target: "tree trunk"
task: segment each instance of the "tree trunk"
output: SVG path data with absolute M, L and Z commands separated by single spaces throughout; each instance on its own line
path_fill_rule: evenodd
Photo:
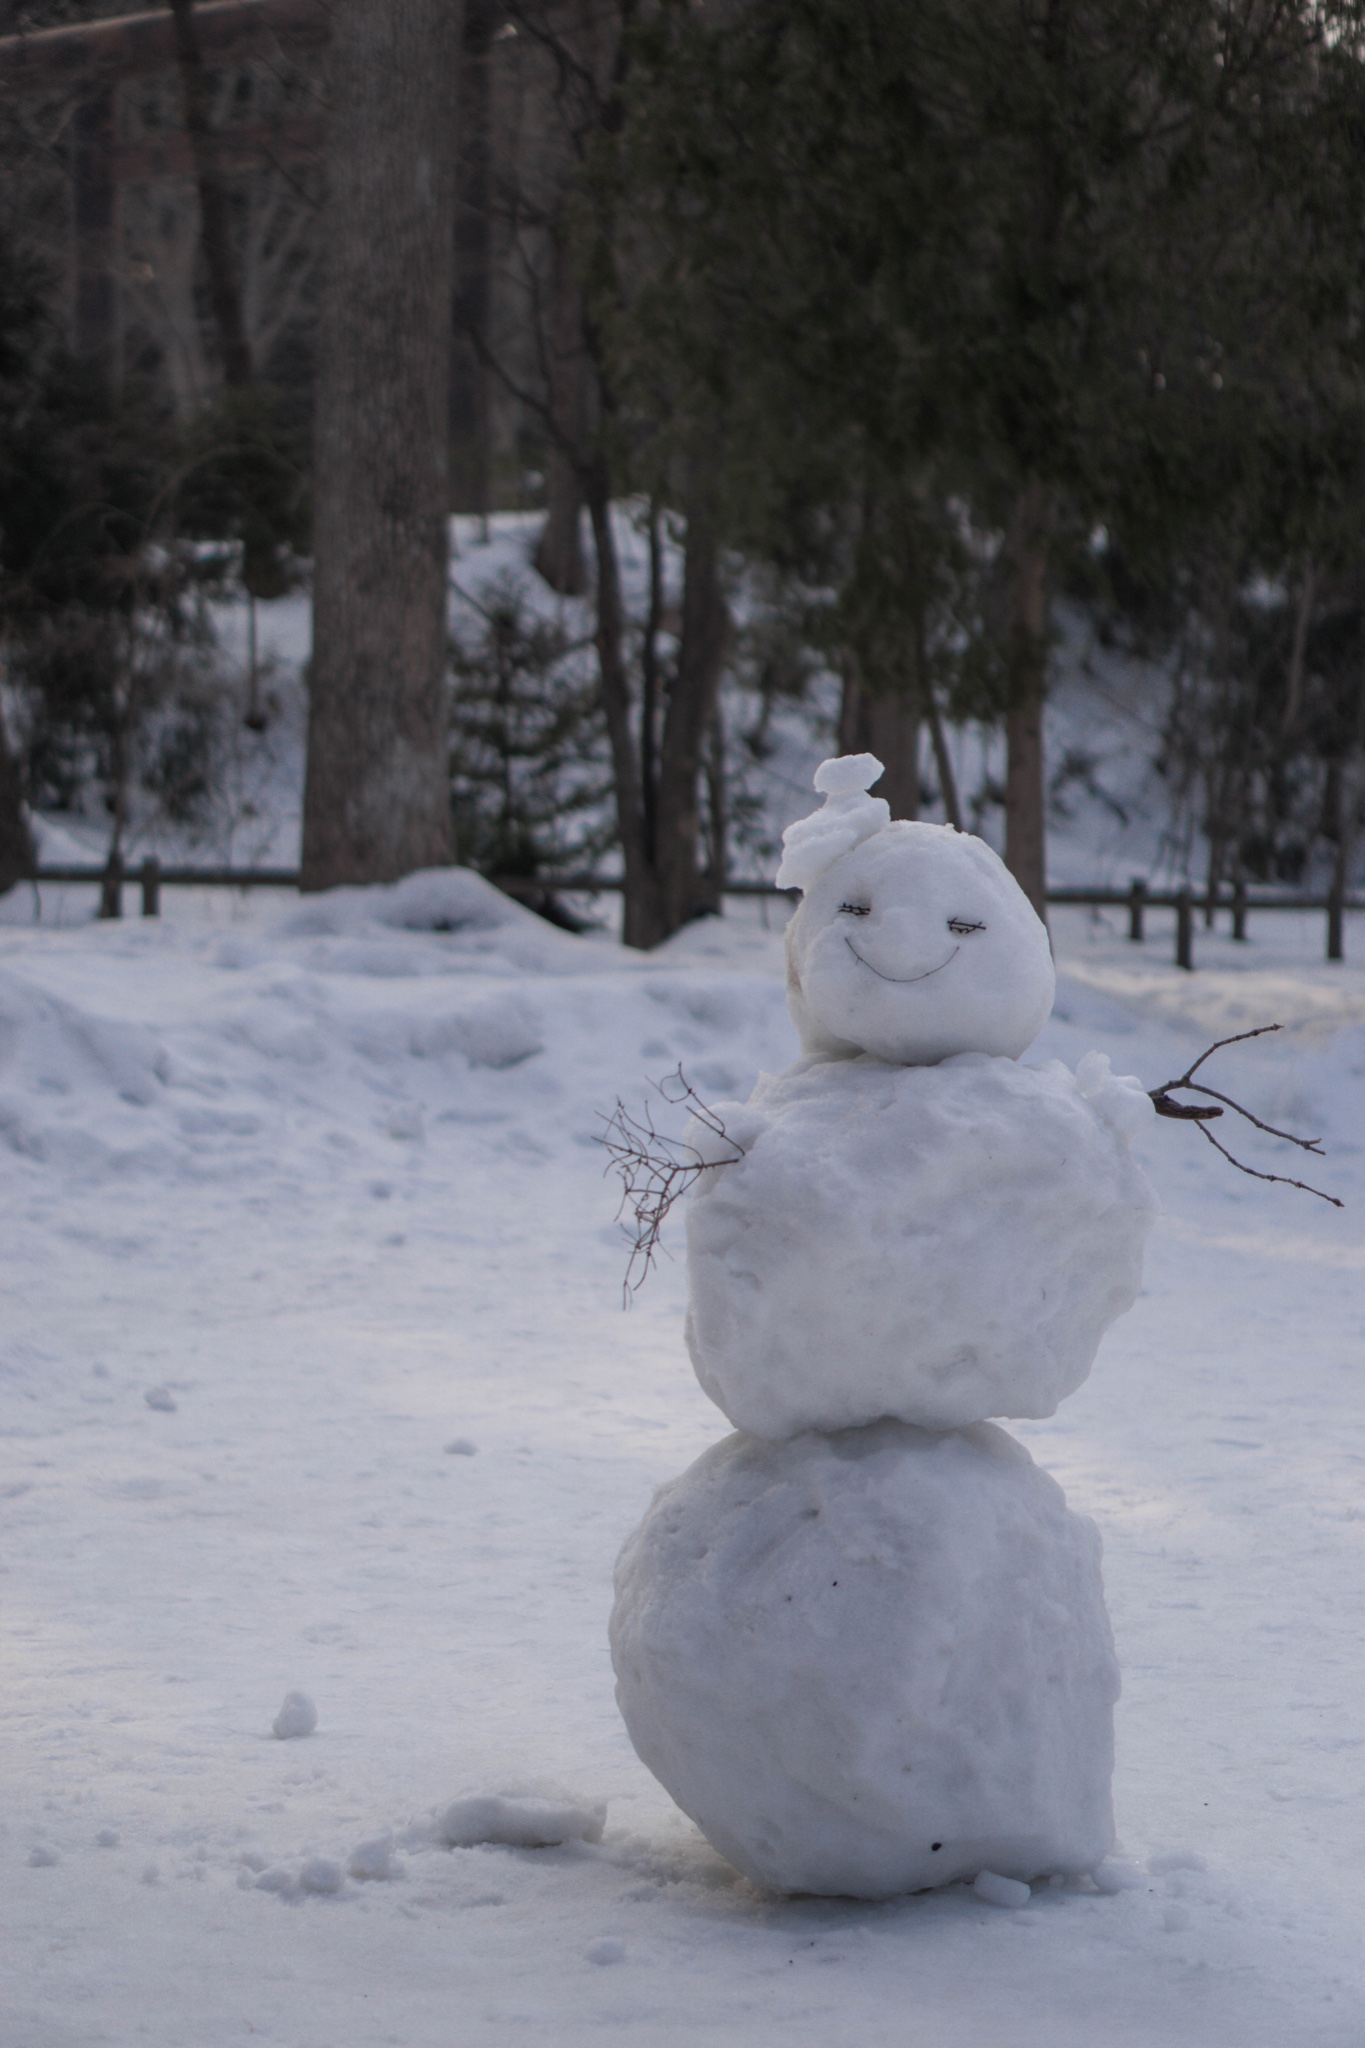
M 36 866 L 35 852 L 23 805 L 21 776 L 4 732 L 0 726 L 0 895 L 4 894 L 17 882 L 32 876 Z
M 630 946 L 650 950 L 702 911 L 716 907 L 716 877 L 700 873 L 700 785 L 706 739 L 713 725 L 729 627 L 714 518 L 704 490 L 695 493 L 688 522 L 679 651 L 657 748 L 635 731 L 617 558 L 610 526 L 609 471 L 600 453 L 586 472 L 586 496 L 597 560 L 597 646 L 602 696 L 613 760 L 616 806 L 624 872 L 623 941 Z M 661 600 L 655 553 L 654 608 Z M 708 867 L 715 870 L 716 848 L 709 849 Z
M 245 326 L 237 267 L 232 249 L 228 192 L 219 167 L 218 138 L 212 124 L 209 86 L 194 20 L 194 0 L 170 0 L 174 23 L 177 62 L 181 80 L 185 126 L 193 158 L 200 209 L 201 245 L 208 277 L 210 300 L 226 387 L 240 390 L 253 382 L 253 364 Z
M 455 102 L 461 9 L 447 0 L 408 0 L 394 8 L 341 0 L 335 11 L 331 56 L 328 191 L 322 227 L 324 282 L 319 324 L 315 459 L 314 625 L 301 885 L 312 890 L 344 882 L 380 882 L 452 859 L 446 694 L 447 669 L 449 364 L 452 329 Z
M 1020 493 L 1008 545 L 1011 580 L 1007 657 L 1005 862 L 1045 924 L 1047 920 L 1045 866 L 1045 780 L 1043 726 L 1048 616 L 1047 504 L 1042 486 L 1031 480 Z
M 610 479 L 605 457 L 598 455 L 587 471 L 585 496 L 593 534 L 596 569 L 596 644 L 602 701 L 612 759 L 616 813 L 623 860 L 623 941 L 630 946 L 649 948 L 661 936 L 654 863 L 646 839 L 639 759 L 632 723 L 630 682 L 624 647 L 624 623 L 618 563 L 610 521 Z
M 872 788 L 889 803 L 893 819 L 917 819 L 920 801 L 919 751 L 921 718 L 918 694 L 912 687 L 873 695 L 859 676 L 855 664 L 850 664 L 844 682 L 839 729 L 840 751 L 847 753 L 870 752 L 883 762 L 885 773 Z
M 552 232 L 550 329 L 544 340 L 549 432 L 546 456 L 546 517 L 535 552 L 534 566 L 551 588 L 563 595 L 582 595 L 588 584 L 580 531 L 584 497 L 582 481 L 583 452 L 589 436 L 588 362 L 584 350 L 582 297 L 572 263 L 567 226 L 561 221 Z
M 452 450 L 452 510 L 472 512 L 486 523 L 492 500 L 492 425 L 488 366 L 490 313 L 492 292 L 491 83 L 493 37 L 502 19 L 495 0 L 465 0 L 458 110 L 457 208 L 455 238 L 455 337 L 451 364 L 450 427 Z
M 700 786 L 705 742 L 715 711 L 728 634 L 728 613 L 721 580 L 719 541 L 706 486 L 694 491 L 687 524 L 681 627 L 676 672 L 669 694 L 660 753 L 657 807 L 657 863 L 660 907 L 666 936 L 715 903 L 715 895 L 703 886 L 699 870 L 700 828 Z
M 935 762 L 940 785 L 940 796 L 944 809 L 946 821 L 960 832 L 965 830 L 962 808 L 954 769 L 943 720 L 932 681 L 927 681 L 925 694 Z

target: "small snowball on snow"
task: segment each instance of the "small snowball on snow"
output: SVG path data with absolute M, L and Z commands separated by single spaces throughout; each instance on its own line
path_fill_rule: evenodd
M 163 1412 L 176 1412 L 177 1404 L 169 1389 L 163 1385 L 154 1387 L 144 1393 L 144 1402 L 150 1409 Z
M 316 1728 L 318 1719 L 316 1707 L 308 1695 L 300 1691 L 290 1691 L 286 1695 L 282 1705 L 272 1724 L 274 1735 L 280 1739 L 292 1739 L 311 1735 Z
M 623 1941 L 613 1938 L 603 1938 L 591 1943 L 586 1951 L 586 1959 L 592 1963 L 605 1966 L 622 1962 L 626 1956 L 626 1948 Z
M 394 1856 L 394 1836 L 390 1833 L 359 1843 L 351 1852 L 347 1866 L 350 1876 L 361 1881 L 388 1881 L 401 1875 L 401 1868 Z
M 255 1880 L 255 1887 L 270 1893 L 280 1894 L 290 1891 L 293 1887 L 293 1881 L 288 1871 L 282 1867 L 274 1867 L 264 1871 Z
M 453 1848 L 487 1844 L 534 1848 L 554 1846 L 571 1841 L 599 1842 L 603 1834 L 607 1809 L 605 1801 L 582 1801 L 565 1792 L 552 1791 L 512 1792 L 469 1795 L 450 1804 L 437 1824 L 437 1838 Z
M 37 1868 L 51 1867 L 57 1865 L 60 1859 L 56 1851 L 45 1845 L 35 1845 L 30 1852 L 27 1860 L 30 1867 Z
M 301 1890 L 320 1895 L 330 1895 L 338 1893 L 344 1886 L 344 1876 L 340 1863 L 324 1857 L 312 1857 L 305 1860 L 299 1872 L 298 1884 Z
M 1023 1882 L 999 1875 L 991 1871 L 981 1871 L 974 1880 L 973 1890 L 977 1897 L 996 1906 L 1006 1908 L 1017 1908 L 1027 1904 L 1031 1896 L 1030 1886 Z
M 1161 1876 L 1180 1871 L 1205 1872 L 1208 1868 L 1207 1860 L 1200 1854 L 1190 1851 L 1173 1850 L 1155 1854 L 1148 1859 L 1147 1868 L 1150 1874 Z
M 1092 1873 L 1092 1878 L 1098 1890 L 1106 1896 L 1116 1896 L 1126 1891 L 1141 1889 L 1145 1883 L 1145 1876 L 1134 1864 L 1110 1859 L 1099 1865 Z
M 96 1845 L 105 1848 L 114 1848 L 120 1845 L 120 1835 L 116 1829 L 108 1827 L 99 1830 L 95 1838 Z
M 451 1440 L 444 1446 L 444 1450 L 447 1455 L 469 1457 L 477 1454 L 477 1445 L 470 1439 L 462 1437 Z

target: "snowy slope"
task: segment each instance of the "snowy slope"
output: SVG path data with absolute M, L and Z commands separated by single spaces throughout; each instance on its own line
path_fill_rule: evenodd
M 1099 647 L 1082 614 L 1060 607 L 1056 618 L 1046 733 L 1048 773 L 1056 784 L 1049 831 L 1049 877 L 1055 885 L 1125 886 L 1135 873 L 1163 883 L 1189 870 L 1200 877 L 1204 854 L 1197 834 L 1189 845 L 1172 830 L 1169 790 L 1155 771 L 1169 686 L 1161 671 Z M 265 731 L 252 733 L 240 721 L 247 699 L 247 614 L 245 604 L 223 601 L 213 607 L 224 715 L 215 730 L 211 791 L 195 821 L 177 826 L 159 814 L 146 792 L 134 792 L 134 816 L 125 852 L 130 865 L 152 851 L 167 861 L 290 867 L 298 862 L 306 718 L 302 672 L 311 641 L 309 598 L 299 591 L 256 608 L 263 695 L 270 714 Z M 729 852 L 735 876 L 771 878 L 783 827 L 809 810 L 813 768 L 833 749 L 838 706 L 838 684 L 825 673 L 814 677 L 803 705 L 779 703 L 768 730 L 765 753 L 756 761 L 740 737 L 760 715 L 758 697 L 728 682 L 723 712 L 730 739 L 730 771 L 756 812 Z M 591 604 L 557 597 L 530 567 L 541 519 L 535 513 L 494 515 L 484 532 L 475 518 L 452 519 L 451 617 L 458 631 L 478 639 L 478 606 L 496 592 L 516 588 L 528 614 L 560 628 L 586 678 L 593 673 Z M 1003 839 L 1003 810 L 989 793 L 1004 788 L 1003 734 L 971 723 L 948 729 L 949 746 L 968 823 L 999 849 Z M 36 820 L 41 858 L 51 864 L 104 860 L 110 824 L 92 791 L 87 815 L 46 813 Z M 642 619 L 648 592 L 648 545 L 629 504 L 616 507 L 614 523 L 628 613 Z M 738 582 L 730 597 L 740 623 L 755 617 L 763 596 Z M 671 541 L 664 550 L 669 591 L 680 595 L 682 554 Z M 922 737 L 922 772 L 934 783 L 928 731 Z M 936 794 L 924 806 L 925 817 L 945 816 Z M 596 913 L 609 917 L 615 906 L 599 901 Z
M 1037 1054 L 1075 1059 L 1093 1044 L 1155 1084 L 1221 1031 L 1278 1015 L 1285 1037 L 1223 1057 L 1225 1081 L 1263 1114 L 1323 1129 L 1332 1156 L 1309 1174 L 1349 1198 L 1345 1211 L 1233 1175 L 1187 1127 L 1158 1125 L 1142 1150 L 1165 1203 L 1142 1300 L 1108 1337 L 1093 1377 L 1050 1423 L 1013 1426 L 1100 1527 L 1123 1680 L 1116 1796 L 1124 1853 L 1102 1891 L 1062 1885 L 1005 1912 L 959 1888 L 881 1906 L 769 1899 L 727 1870 L 636 1762 L 616 1713 L 605 1638 L 613 1559 L 656 1486 L 725 1432 L 685 1360 L 681 1265 L 666 1263 L 622 1314 L 623 1249 L 593 1136 L 599 1113 L 681 1061 L 703 1095 L 733 1094 L 792 1056 L 776 938 L 748 913 L 691 929 L 653 958 L 552 931 L 508 905 L 480 930 L 409 930 L 391 895 L 322 906 L 170 893 L 163 923 L 111 925 L 0 928 L 0 1381 L 5 1632 L 0 1907 L 8 1960 L 4 2048 L 217 2048 L 254 2038 L 300 2048 L 516 2048 L 620 2038 L 656 2045 L 1104 2048 L 1357 2048 L 1365 2033 L 1364 1651 L 1357 1619 L 1365 1525 L 1361 1278 L 1365 1265 L 1365 971 L 1320 967 L 1318 921 L 1268 920 L 1249 949 L 1211 941 L 1193 978 L 1078 915 L 1060 920 L 1061 994 Z M 610 1805 L 604 1840 L 540 1849 L 438 1847 L 429 1823 L 454 1797 L 545 1780 Z M 299 1878 L 392 1831 L 398 1875 L 317 1892 Z M 317 1701 L 316 1734 L 276 1741 L 270 1724 L 290 1688 Z M 1297 1176 L 1299 1155 L 1255 1137 L 1242 1156 Z

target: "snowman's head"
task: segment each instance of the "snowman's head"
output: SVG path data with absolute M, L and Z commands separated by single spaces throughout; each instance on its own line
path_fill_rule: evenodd
M 888 806 L 864 793 L 883 769 L 873 756 L 861 755 L 824 763 L 815 784 L 827 794 L 825 808 L 786 830 L 779 884 L 801 886 L 804 896 L 787 932 L 788 1002 L 805 1051 L 847 1057 L 863 1051 L 893 1064 L 928 1065 L 968 1051 L 1016 1057 L 1031 1044 L 1050 1011 L 1056 983 L 1046 930 L 1015 880 L 986 842 L 943 825 L 890 821 Z

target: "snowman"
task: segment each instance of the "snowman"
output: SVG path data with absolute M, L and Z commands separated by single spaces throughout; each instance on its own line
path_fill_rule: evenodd
M 783 1074 L 761 1077 L 749 1101 L 713 1106 L 725 1136 L 695 1121 L 687 1140 L 708 1163 L 689 1205 L 687 1342 L 701 1385 L 737 1430 L 662 1489 L 620 1558 L 611 1638 L 619 1704 L 637 1753 L 719 1852 L 753 1881 L 775 1890 L 878 1898 L 990 1873 L 1017 1880 L 1092 1870 L 1112 1847 L 1113 1706 L 1120 1687 L 1101 1583 L 1099 1534 L 994 1418 L 1045 1417 L 1087 1377 L 1105 1328 L 1135 1300 L 1155 1202 L 1128 1144 L 1154 1111 L 1146 1091 L 1092 1052 L 1078 1066 L 1018 1064 L 1050 1012 L 1055 982 L 1046 930 L 999 858 L 979 839 L 928 823 L 892 822 L 887 804 L 866 794 L 882 764 L 864 754 L 825 762 L 814 779 L 824 806 L 786 831 L 778 883 L 803 891 L 787 933 L 788 1003 L 804 1052 Z

